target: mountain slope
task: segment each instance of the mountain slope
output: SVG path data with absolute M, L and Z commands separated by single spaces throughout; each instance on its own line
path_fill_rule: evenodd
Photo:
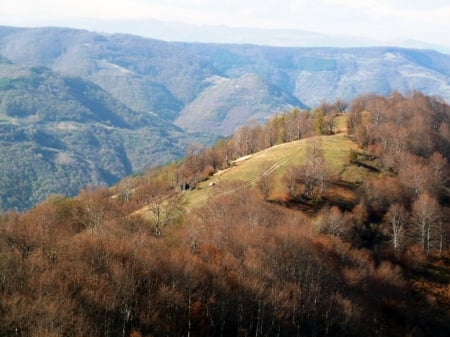
M 210 79 L 212 85 L 206 89 L 193 101 L 184 108 L 177 119 L 176 124 L 186 130 L 191 131 L 211 132 L 215 134 L 219 134 L 230 135 L 240 124 L 242 120 L 254 119 L 260 122 L 263 121 L 275 113 L 287 111 L 294 107 L 304 107 L 302 103 L 292 96 L 283 92 L 278 88 L 272 85 L 257 75 L 249 73 L 235 79 L 231 79 L 220 77 L 215 77 Z
M 90 80 L 110 93 L 116 98 L 134 110 L 153 113 L 168 121 L 176 120 L 184 109 L 190 110 L 193 102 L 198 114 L 209 109 L 207 100 L 199 99 L 210 92 L 210 78 L 216 75 L 234 81 L 247 74 L 256 74 L 269 84 L 294 97 L 305 105 L 314 106 L 325 100 L 331 101 L 338 99 L 350 100 L 358 95 L 369 92 L 388 94 L 395 89 L 403 93 L 419 89 L 426 94 L 438 95 L 450 101 L 450 56 L 427 50 L 418 50 L 388 47 L 366 48 L 289 48 L 246 45 L 183 43 L 167 42 L 121 34 L 105 35 L 86 31 L 54 28 L 24 29 L 0 27 L 0 52 L 14 62 L 22 65 L 47 66 L 57 72 Z M 266 107 L 265 114 L 270 114 L 273 107 L 283 109 L 284 103 L 275 100 Z M 236 125 L 244 125 L 248 117 L 255 119 L 259 117 L 246 115 L 237 119 Z M 218 127 L 217 132 L 224 132 Z M 270 96 L 260 100 L 268 100 Z
M 0 209 L 16 208 L 20 210 L 31 207 L 51 194 L 75 195 L 86 184 L 113 184 L 123 177 L 144 168 L 151 162 L 158 164 L 182 155 L 182 147 L 176 137 L 183 134 L 179 130 L 166 124 L 149 114 L 139 114 L 119 102 L 102 89 L 92 83 L 76 78 L 63 77 L 43 68 L 18 67 L 5 61 L 0 67 L 0 149 L 1 155 L 0 168 L 2 172 L 0 180 Z
M 143 88 L 147 90 L 149 97 L 153 96 L 151 91 L 148 91 L 148 83 L 156 83 L 166 89 L 166 97 L 184 103 L 193 99 L 204 86 L 203 79 L 212 75 L 213 71 L 207 65 L 202 63 L 198 56 L 190 54 L 179 45 L 166 42 L 119 34 L 107 36 L 84 31 L 48 28 L 44 29 L 16 30 L 13 34 L 3 34 L 0 29 L 0 38 L 2 42 L 1 53 L 16 63 L 36 66 L 41 65 L 47 66 L 61 73 L 72 76 L 79 76 L 86 78 L 112 92 L 118 94 L 117 79 L 128 80 L 128 85 L 120 88 L 121 97 L 133 96 L 136 88 Z M 145 111 L 152 111 L 154 107 L 145 104 Z M 164 117 L 162 111 L 156 111 Z M 155 86 L 161 92 L 161 87 Z M 156 106 L 163 105 L 156 102 Z
M 369 92 L 385 95 L 394 90 L 404 93 L 415 90 L 420 90 L 429 95 L 439 95 L 450 101 L 450 56 L 433 51 L 408 49 L 389 47 L 365 48 L 280 48 L 245 45 L 202 45 L 190 44 L 189 49 L 194 53 L 200 53 L 226 76 L 238 76 L 251 72 L 258 74 L 283 90 L 290 93 L 306 105 L 315 106 L 326 100 L 344 99 L 349 101 L 359 95 Z

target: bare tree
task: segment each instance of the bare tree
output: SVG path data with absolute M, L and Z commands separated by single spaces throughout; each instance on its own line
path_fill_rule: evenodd
M 150 202 L 150 209 L 152 213 L 153 217 L 154 234 L 158 237 L 161 236 L 163 228 L 170 224 L 181 220 L 185 213 L 183 197 L 181 194 L 172 194 L 164 197 L 160 195 L 153 198 Z
M 347 109 L 348 105 L 346 101 L 342 99 L 337 99 L 335 102 L 335 107 L 338 113 L 344 113 Z
M 298 193 L 298 190 L 297 181 L 299 177 L 300 168 L 290 167 L 286 172 L 283 177 L 282 180 L 284 184 L 286 187 L 289 198 L 296 198 Z
M 302 187 L 302 193 L 306 198 L 311 199 L 314 203 L 320 200 L 325 192 L 328 183 L 331 179 L 331 176 L 328 171 L 322 149 L 321 148 L 317 140 L 313 139 L 309 144 L 306 150 L 305 160 L 299 168 L 299 176 Z
M 271 188 L 271 182 L 270 175 L 267 173 L 263 173 L 258 183 L 258 185 L 260 189 L 263 194 L 264 198 L 264 200 L 268 200 Z
M 81 228 L 85 228 L 90 230 L 92 234 L 97 234 L 99 227 L 105 220 L 109 212 L 113 211 L 111 196 L 107 188 L 98 188 L 88 187 L 81 191 L 78 197 L 78 203 L 77 207 L 74 207 L 72 211 L 72 215 Z
M 321 216 L 318 219 L 319 231 L 330 235 L 338 237 L 342 237 L 345 233 L 346 229 L 346 220 L 341 210 L 337 206 L 332 206 L 330 209 L 326 208 L 321 212 Z
M 427 190 L 426 189 L 429 185 L 429 179 L 431 178 L 428 166 L 424 162 L 423 158 L 408 154 L 404 156 L 403 163 L 399 167 L 399 178 L 403 185 L 407 187 L 411 192 L 414 197 L 417 197 Z
M 429 254 L 430 250 L 435 242 L 439 240 L 441 236 L 440 234 L 442 226 L 440 226 L 441 219 L 440 218 L 441 209 L 437 201 L 427 193 L 423 193 L 413 204 L 413 218 L 416 225 L 416 235 L 423 250 Z
M 387 231 L 392 243 L 394 249 L 397 250 L 403 246 L 405 237 L 406 229 L 406 225 L 408 217 L 408 214 L 404 207 L 398 204 L 392 204 L 385 216 L 385 223 L 389 229 Z
M 434 152 L 428 160 L 430 171 L 431 169 L 430 185 L 428 190 L 432 192 L 437 194 L 448 181 L 449 168 L 447 159 L 439 152 Z
M 262 165 L 262 167 L 264 170 L 258 182 L 258 186 L 263 195 L 265 201 L 267 201 L 269 197 L 270 192 L 273 186 L 271 185 L 273 184 L 271 176 L 270 177 L 271 171 L 271 167 L 270 163 L 267 162 Z

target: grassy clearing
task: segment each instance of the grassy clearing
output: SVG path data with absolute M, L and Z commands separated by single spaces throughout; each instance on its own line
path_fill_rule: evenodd
M 350 150 L 357 150 L 357 145 L 348 138 L 341 135 L 318 136 L 275 146 L 236 161 L 234 166 L 213 176 L 208 180 L 200 184 L 196 190 L 189 192 L 185 195 L 188 209 L 195 208 L 203 204 L 210 198 L 227 193 L 231 190 L 236 191 L 245 186 L 255 188 L 261 176 L 266 172 L 270 175 L 272 183 L 271 199 L 281 198 L 285 192 L 285 188 L 282 179 L 288 169 L 302 164 L 309 147 L 315 142 L 316 146 L 323 152 L 328 167 L 332 175 L 350 184 L 357 184 L 364 180 L 370 172 L 363 168 L 350 164 Z M 213 182 L 214 186 L 208 186 Z
M 337 134 L 330 136 L 317 136 L 274 146 L 254 154 L 236 160 L 233 166 L 225 170 L 218 172 L 207 180 L 199 184 L 196 189 L 185 193 L 185 204 L 188 210 L 202 206 L 211 198 L 229 193 L 241 191 L 245 188 L 257 188 L 257 184 L 265 173 L 269 175 L 271 187 L 269 199 L 282 201 L 286 193 L 286 189 L 283 182 L 283 177 L 289 168 L 300 166 L 304 161 L 309 148 L 314 144 L 323 155 L 330 174 L 343 183 L 330 187 L 327 197 L 331 199 L 335 198 L 344 201 L 354 200 L 355 196 L 350 186 L 357 186 L 369 178 L 380 174 L 370 171 L 364 166 L 350 163 L 350 155 L 351 151 L 361 152 L 356 143 L 346 136 L 347 128 L 347 115 L 337 116 L 334 123 Z

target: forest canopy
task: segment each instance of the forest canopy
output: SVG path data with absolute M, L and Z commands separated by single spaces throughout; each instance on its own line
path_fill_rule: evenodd
M 399 336 L 446 336 L 450 328 L 450 265 L 449 182 L 450 106 L 440 99 L 415 92 L 407 96 L 394 93 L 387 97 L 366 94 L 350 102 L 324 103 L 311 110 L 294 110 L 273 117 L 264 124 L 250 123 L 209 149 L 193 145 L 183 160 L 161 167 L 148 169 L 143 175 L 126 178 L 112 188 L 86 187 L 76 198 L 52 197 L 26 213 L 8 212 L 0 217 L 0 336 Z M 244 163 L 246 158 L 246 170 L 259 169 L 257 177 L 246 180 L 225 180 Z M 270 165 L 258 162 L 256 154 L 269 150 L 274 158 Z M 198 198 L 203 193 L 209 193 L 205 199 Z M 285 155 L 293 147 L 294 155 Z

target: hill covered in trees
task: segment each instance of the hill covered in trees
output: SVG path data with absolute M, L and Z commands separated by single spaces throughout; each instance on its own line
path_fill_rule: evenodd
M 244 45 L 179 43 L 161 41 L 123 34 L 101 34 L 87 31 L 61 28 L 26 28 L 0 27 L 0 129 L 1 153 L 0 168 L 4 171 L 0 183 L 0 209 L 28 209 L 52 194 L 74 195 L 86 184 L 110 184 L 127 175 L 138 172 L 148 165 L 156 165 L 182 157 L 189 143 L 211 144 L 217 137 L 230 135 L 239 127 L 252 120 L 262 123 L 272 116 L 296 108 L 315 107 L 325 101 L 349 101 L 360 94 L 370 92 L 386 95 L 394 89 L 403 94 L 417 90 L 450 100 L 450 56 L 438 52 L 387 47 L 369 48 L 284 48 Z
M 4 60 L 0 65 L 0 169 L 2 173 L 0 177 L 0 209 L 5 210 L 15 208 L 21 210 L 31 208 L 52 194 L 76 195 L 83 186 L 90 184 L 99 185 L 103 184 L 112 185 L 124 177 L 142 169 L 152 160 L 156 164 L 166 162 L 184 154 L 184 147 L 181 143 L 184 136 L 182 130 L 164 122 L 154 115 L 139 113 L 127 107 L 102 89 L 91 82 L 77 78 L 61 76 L 43 67 L 21 67 Z
M 149 170 L 140 176 L 127 178 L 112 188 L 86 188 L 76 198 L 54 197 L 25 213 L 7 212 L 0 218 L 0 335 L 43 336 L 320 336 L 447 336 L 450 326 L 450 266 L 449 181 L 450 107 L 442 100 L 415 93 L 407 97 L 394 92 L 390 97 L 371 95 L 358 97 L 347 107 L 341 103 L 323 104 L 312 110 L 295 110 L 272 118 L 265 124 L 248 124 L 210 149 L 192 145 L 185 160 Z
M 348 101 L 361 94 L 369 92 L 386 95 L 395 90 L 404 93 L 415 90 L 432 95 L 438 95 L 450 101 L 450 59 L 448 55 L 429 50 L 419 50 L 389 47 L 365 48 L 289 48 L 248 45 L 186 43 L 168 42 L 122 34 L 101 34 L 87 31 L 61 28 L 24 28 L 0 27 L 0 54 L 16 64 L 28 66 L 45 66 L 58 73 L 91 81 L 133 110 L 155 114 L 166 121 L 176 121 L 181 112 L 184 117 L 204 111 L 205 119 L 200 115 L 196 125 L 201 129 L 208 126 L 208 118 L 213 114 L 220 122 L 227 118 L 226 114 L 240 101 L 248 101 L 248 106 L 256 105 L 242 116 L 232 116 L 237 126 L 245 124 L 249 115 L 251 119 L 262 120 L 277 111 L 284 110 L 287 105 L 315 107 L 325 99 L 332 101 L 339 99 Z M 220 83 L 221 95 L 209 95 L 211 99 L 205 100 L 204 96 L 213 92 Z M 225 126 L 214 130 L 215 134 L 231 133 Z M 247 87 L 236 97 L 235 86 Z

